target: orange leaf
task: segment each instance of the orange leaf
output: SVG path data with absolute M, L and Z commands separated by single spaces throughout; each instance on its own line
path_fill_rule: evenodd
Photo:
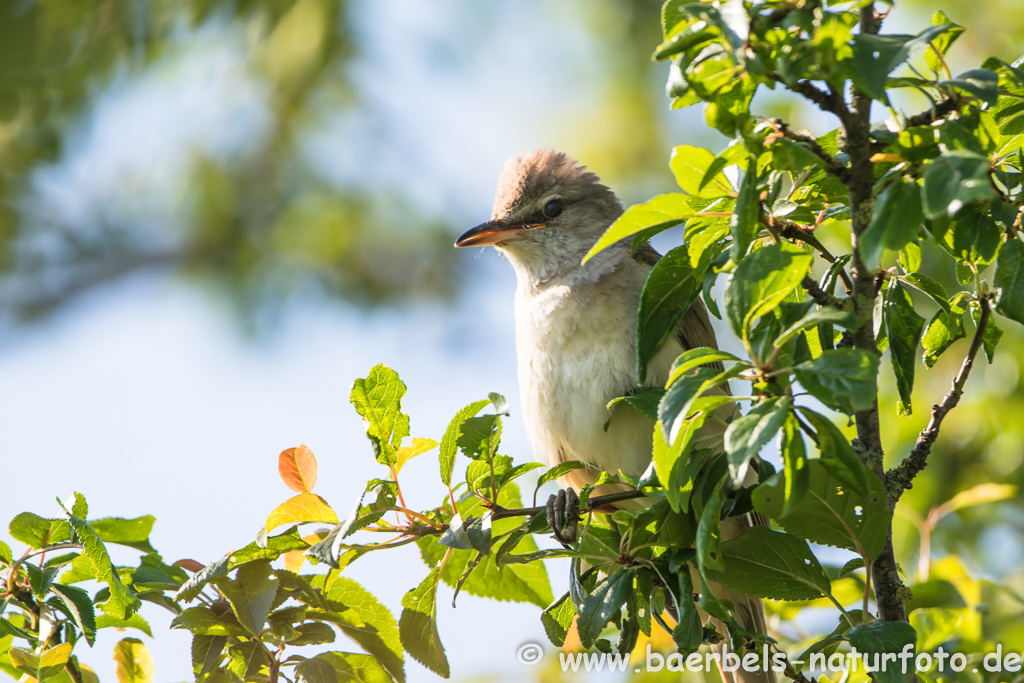
M 315 485 L 317 474 L 317 462 L 310 450 L 304 444 L 296 448 L 290 448 L 281 452 L 279 456 L 279 473 L 285 484 L 294 491 L 301 493 L 310 493 Z
M 324 500 L 315 494 L 307 493 L 300 493 L 277 507 L 268 517 L 266 525 L 267 533 L 280 525 L 310 522 L 317 522 L 331 524 L 339 524 L 336 514 Z
M 300 549 L 286 552 L 283 556 L 286 570 L 298 574 L 305 560 L 305 551 Z M 312 545 L 326 537 L 327 532 L 320 532 L 302 537 L 307 544 Z

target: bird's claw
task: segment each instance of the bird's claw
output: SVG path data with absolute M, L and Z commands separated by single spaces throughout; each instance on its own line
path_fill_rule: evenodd
M 571 548 L 577 537 L 578 524 L 580 520 L 580 503 L 579 498 L 574 489 L 567 489 L 550 496 L 546 505 L 547 520 L 552 529 L 554 537 L 565 547 Z

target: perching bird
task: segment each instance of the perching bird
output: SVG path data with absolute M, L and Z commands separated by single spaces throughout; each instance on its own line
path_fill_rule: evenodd
M 516 273 L 515 316 L 519 382 L 524 419 L 536 456 L 549 465 L 576 459 L 591 467 L 571 471 L 561 479 L 562 485 L 578 491 L 595 480 L 601 471 L 623 472 L 635 477 L 642 475 L 651 461 L 654 422 L 623 403 L 609 411 L 607 402 L 638 388 L 635 357 L 635 327 L 640 295 L 647 275 L 661 256 L 647 243 L 631 255 L 629 238 L 611 246 L 581 265 L 582 258 L 623 211 L 619 198 L 600 179 L 563 153 L 543 148 L 510 159 L 502 171 L 490 220 L 466 232 L 456 242 L 457 247 L 493 245 L 509 259 Z M 687 348 L 718 346 L 705 308 L 699 298 L 682 318 L 675 331 L 649 363 L 646 386 L 664 386 L 673 360 Z M 765 634 L 765 615 L 760 599 L 715 586 L 717 595 L 736 604 L 735 620 L 748 632 Z M 722 521 L 722 540 L 738 536 L 752 522 L 746 517 L 733 517 Z M 723 421 L 708 420 L 699 437 L 721 449 Z M 741 670 L 735 673 L 738 683 L 775 683 L 773 672 L 746 673 Z M 619 502 L 617 507 L 643 508 L 650 500 L 638 499 Z M 625 485 L 608 485 L 594 495 L 621 490 Z

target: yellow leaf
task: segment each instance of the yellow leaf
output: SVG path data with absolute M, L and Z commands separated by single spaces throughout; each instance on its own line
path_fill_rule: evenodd
M 308 493 L 312 491 L 317 478 L 317 462 L 310 450 L 304 444 L 298 447 L 286 449 L 279 454 L 279 474 L 286 485 L 293 490 L 300 493 Z
M 415 457 L 431 450 L 437 446 L 437 442 L 431 439 L 421 438 L 414 438 L 410 446 L 403 446 L 398 449 L 396 454 L 395 473 L 399 472 L 405 463 Z
M 300 493 L 277 507 L 268 517 L 266 527 L 268 532 L 281 525 L 309 522 L 317 522 L 331 524 L 338 524 L 337 515 L 323 499 L 313 493 Z
M 72 650 L 72 645 L 68 643 L 63 643 L 45 651 L 40 655 L 19 647 L 12 647 L 8 652 L 11 662 L 19 671 L 37 680 L 44 680 L 59 673 L 69 660 Z
M 155 666 L 151 656 L 144 644 L 137 638 L 125 638 L 115 645 L 113 658 L 116 663 L 116 675 L 119 683 L 149 683 L 154 680 Z
M 871 162 L 880 163 L 878 162 L 893 163 L 901 163 L 905 161 L 902 157 L 897 154 L 891 153 L 875 153 L 870 159 Z
M 957 494 L 942 506 L 951 512 L 972 506 L 1013 498 L 1016 494 L 1016 487 L 1008 484 L 984 483 Z

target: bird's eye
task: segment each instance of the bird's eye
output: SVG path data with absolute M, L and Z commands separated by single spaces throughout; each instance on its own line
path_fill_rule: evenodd
M 555 199 L 547 203 L 544 209 L 545 217 L 552 218 L 556 217 L 563 212 L 563 205 L 561 200 Z

